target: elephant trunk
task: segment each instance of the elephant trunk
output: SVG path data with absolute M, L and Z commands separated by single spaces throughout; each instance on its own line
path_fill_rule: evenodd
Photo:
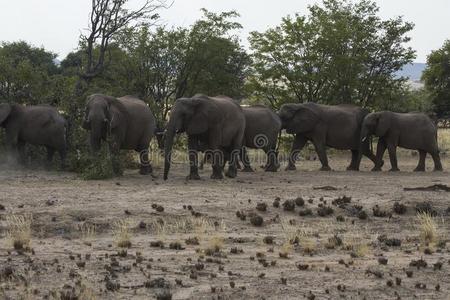
M 362 126 L 360 137 L 360 142 L 362 143 L 366 141 L 369 137 L 370 134 L 366 126 Z
M 164 148 L 165 156 L 164 154 L 165 159 L 164 168 L 164 180 L 167 180 L 171 162 L 171 158 L 172 152 L 173 142 L 175 134 L 175 130 L 173 127 L 169 128 L 168 129 L 164 137 Z
M 103 123 L 101 121 L 99 122 L 93 122 L 90 130 L 90 145 L 93 152 L 95 153 L 99 151 L 101 147 L 102 129 L 103 131 L 102 127 Z

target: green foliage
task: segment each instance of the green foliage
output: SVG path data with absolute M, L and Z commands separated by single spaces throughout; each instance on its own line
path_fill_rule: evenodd
M 56 55 L 41 48 L 33 47 L 26 43 L 22 42 L 2 43 L 0 47 L 0 101 L 35 104 L 42 103 L 51 103 L 54 98 L 55 83 L 52 77 L 57 74 L 58 69 L 54 61 Z
M 234 11 L 217 14 L 203 10 L 204 16 L 189 28 L 172 28 L 160 27 L 153 31 L 146 28 L 125 31 L 118 41 L 121 48 L 125 50 L 129 58 L 124 71 L 132 80 L 128 81 L 128 88 L 141 98 L 147 101 L 155 114 L 160 127 L 164 126 L 170 108 L 175 99 L 200 93 L 211 95 L 225 94 L 232 97 L 242 97 L 243 87 L 250 61 L 249 57 L 243 49 L 233 31 L 240 29 L 241 24 L 229 20 L 239 15 Z
M 405 79 L 396 77 L 395 73 L 404 65 L 412 61 L 415 56 L 413 50 L 404 46 L 411 39 L 406 35 L 413 27 L 412 23 L 404 22 L 401 17 L 382 21 L 378 15 L 378 8 L 374 2 L 365 0 L 353 3 L 345 0 L 324 0 L 322 5 L 317 4 L 309 7 L 309 16 L 284 17 L 280 25 L 263 33 L 252 32 L 250 38 L 254 62 L 253 67 L 254 75 L 250 77 L 247 88 L 257 97 L 262 98 L 275 109 L 285 102 L 303 102 L 310 101 L 330 104 L 345 103 L 352 103 L 375 108 L 378 102 L 393 91 L 401 89 Z
M 422 75 L 422 79 L 425 83 L 426 88 L 429 92 L 433 103 L 435 111 L 439 117 L 450 117 L 450 40 L 446 40 L 441 48 L 432 52 L 427 58 L 427 67 Z
M 71 164 L 84 180 L 96 180 L 107 179 L 112 178 L 116 176 L 120 176 L 123 174 L 123 170 L 120 164 L 120 157 L 116 157 L 111 155 L 108 150 L 106 145 L 103 145 L 101 149 L 97 154 L 93 155 L 89 154 L 85 154 L 78 157 L 70 157 Z

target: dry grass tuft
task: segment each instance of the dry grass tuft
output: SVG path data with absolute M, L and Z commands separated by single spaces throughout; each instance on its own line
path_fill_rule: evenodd
M 97 298 L 97 297 L 93 289 L 87 284 L 87 280 L 85 279 L 83 279 L 80 286 L 80 293 L 78 299 L 89 300 L 96 300 Z
M 24 215 L 12 215 L 6 216 L 7 231 L 7 235 L 11 242 L 14 249 L 19 250 L 29 250 L 31 242 L 31 232 L 32 214 L 26 214 Z
M 286 241 L 281 247 L 279 253 L 280 258 L 289 258 L 289 256 L 293 251 L 293 246 L 291 242 L 290 241 Z
M 130 223 L 126 220 L 122 220 L 115 222 L 113 225 L 113 230 L 115 239 L 118 247 L 125 248 L 130 248 L 132 244 L 131 242 Z
M 304 253 L 304 254 L 308 254 L 311 255 L 315 253 L 317 249 L 317 244 L 315 240 L 311 238 L 305 237 L 300 240 L 300 244 Z
M 96 228 L 95 224 L 85 223 L 81 224 L 78 224 L 77 229 L 78 227 L 78 230 L 81 234 L 81 238 L 84 240 L 91 240 L 95 238 L 96 234 Z
M 433 217 L 430 213 L 426 212 L 422 212 L 424 213 L 418 213 L 417 216 L 418 222 L 419 224 L 420 238 L 423 246 L 427 246 L 436 244 L 438 241 L 438 232 L 437 225 Z
M 207 234 L 218 231 L 224 231 L 226 227 L 223 221 L 218 222 L 218 226 L 211 220 L 207 218 L 203 217 L 195 217 L 189 216 L 187 217 L 178 217 L 173 219 L 157 220 L 153 221 L 150 225 L 151 231 L 158 235 L 163 236 L 163 235 L 179 233 L 197 233 L 198 235 L 202 235 Z
M 204 250 L 205 254 L 208 255 L 212 255 L 215 253 L 220 253 L 224 246 L 224 240 L 222 236 L 216 235 L 214 236 L 212 236 L 208 241 L 205 249 Z
M 311 235 L 311 231 L 303 225 L 302 226 L 298 226 L 292 225 L 289 221 L 285 220 L 281 220 L 281 226 L 284 233 L 287 241 L 288 241 L 292 244 L 296 244 L 300 243 L 302 239 L 310 235 Z
M 364 257 L 368 255 L 370 251 L 370 248 L 367 242 L 365 242 L 363 238 L 359 235 L 355 235 L 355 236 L 345 238 L 343 246 L 343 249 L 346 250 L 351 251 L 351 255 L 355 257 L 360 257 L 358 258 Z

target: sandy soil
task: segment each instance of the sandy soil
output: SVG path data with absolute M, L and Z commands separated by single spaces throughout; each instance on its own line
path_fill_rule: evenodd
M 388 299 L 450 299 L 450 210 L 450 193 L 442 191 L 404 191 L 404 188 L 442 184 L 450 185 L 450 173 L 412 173 L 418 158 L 407 155 L 399 160 L 402 173 L 368 173 L 370 163 L 364 160 L 362 172 L 347 172 L 348 156 L 330 157 L 333 172 L 318 172 L 318 161 L 298 162 L 299 169 L 294 172 L 263 173 L 259 168 L 256 173 L 240 173 L 237 179 L 209 180 L 210 167 L 201 172 L 202 180 L 186 182 L 187 165 L 175 164 L 168 182 L 138 175 L 136 170 L 130 170 L 121 178 L 103 181 L 82 181 L 73 174 L 41 171 L 0 171 L 0 299 L 147 299 L 172 295 L 173 299 Z M 15 251 L 8 236 L 10 215 L 32 214 L 30 251 Z M 432 203 L 440 241 L 426 246 L 420 237 L 420 228 L 416 213 L 416 205 L 428 201 Z M 117 245 L 119 223 L 124 231 L 128 223 L 131 248 L 122 248 Z M 305 200 L 304 207 L 296 206 L 294 211 L 284 211 L 283 202 L 299 197 Z M 351 202 L 341 209 L 331 202 L 340 196 L 351 197 Z M 392 212 L 395 201 L 407 206 L 407 213 L 400 215 Z M 318 216 L 318 205 L 332 207 L 333 213 L 327 216 Z M 252 226 L 250 220 L 255 213 L 263 218 L 263 226 Z M 428 264 L 420 269 L 409 264 L 422 258 Z M 372 210 L 375 205 L 388 215 L 375 217 Z M 391 246 L 385 239 L 400 239 L 401 246 Z M 361 215 L 355 205 L 359 205 L 368 215 L 368 219 L 360 219 Z M 256 205 L 263 202 L 267 204 L 267 211 L 258 211 Z M 198 238 L 199 246 L 186 243 L 187 238 Z M 312 210 L 313 216 L 299 216 L 308 208 Z M 272 206 L 276 196 L 281 199 L 279 208 Z M 445 169 L 450 171 L 450 160 L 443 159 Z M 164 242 L 164 248 L 150 246 L 158 241 Z M 237 210 L 247 216 L 243 221 L 236 216 Z M 164 212 L 151 208 L 153 204 L 163 206 Z M 267 236 L 273 236 L 273 244 L 266 244 Z M 316 189 L 324 186 L 332 186 L 336 190 Z M 156 167 L 155 174 L 161 174 L 162 170 Z

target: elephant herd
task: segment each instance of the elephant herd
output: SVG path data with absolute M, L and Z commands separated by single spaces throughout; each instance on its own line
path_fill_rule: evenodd
M 363 154 L 374 163 L 373 171 L 380 171 L 383 165 L 383 153 L 388 150 L 392 171 L 398 171 L 396 146 L 419 151 L 419 161 L 415 171 L 425 171 L 425 159 L 428 152 L 433 159 L 435 171 L 442 171 L 437 140 L 437 127 L 427 115 L 420 113 L 397 113 L 385 111 L 371 113 L 367 110 L 353 105 L 324 105 L 313 103 L 283 105 L 277 113 L 262 105 L 248 106 L 241 106 L 234 100 L 225 96 L 211 97 L 199 94 L 189 98 L 181 98 L 176 100 L 171 110 L 164 134 L 164 180 L 168 178 L 174 141 L 176 134 L 186 133 L 190 171 L 187 179 L 199 179 L 198 166 L 198 151 L 205 152 L 205 160 L 212 163 L 212 179 L 222 179 L 225 165 L 228 161 L 228 169 L 224 175 L 236 178 L 239 162 L 243 163 L 242 171 L 252 171 L 247 154 L 246 148 L 263 149 L 267 156 L 265 171 L 276 172 L 279 168 L 277 143 L 283 129 L 294 138 L 286 170 L 295 170 L 296 157 L 308 141 L 313 144 L 322 166 L 321 170 L 330 170 L 326 151 L 327 147 L 351 151 L 352 155 L 351 161 L 347 169 L 357 171 Z M 100 149 L 102 141 L 106 141 L 112 154 L 117 154 L 121 149 L 134 150 L 140 153 L 140 174 L 152 174 L 152 168 L 149 161 L 148 152 L 149 143 L 156 133 L 156 121 L 150 109 L 142 100 L 129 96 L 118 98 L 94 93 L 87 100 L 82 127 L 89 132 L 89 141 L 92 151 L 96 152 Z M 25 106 L 17 104 L 0 104 L 0 124 L 5 130 L 5 140 L 8 147 L 14 154 L 23 158 L 24 147 L 26 143 L 45 146 L 47 150 L 47 158 L 50 163 L 55 151 L 59 152 L 63 166 L 67 152 L 66 133 L 67 122 L 54 107 L 44 105 L 34 106 Z M 371 150 L 371 136 L 378 137 L 376 156 Z

